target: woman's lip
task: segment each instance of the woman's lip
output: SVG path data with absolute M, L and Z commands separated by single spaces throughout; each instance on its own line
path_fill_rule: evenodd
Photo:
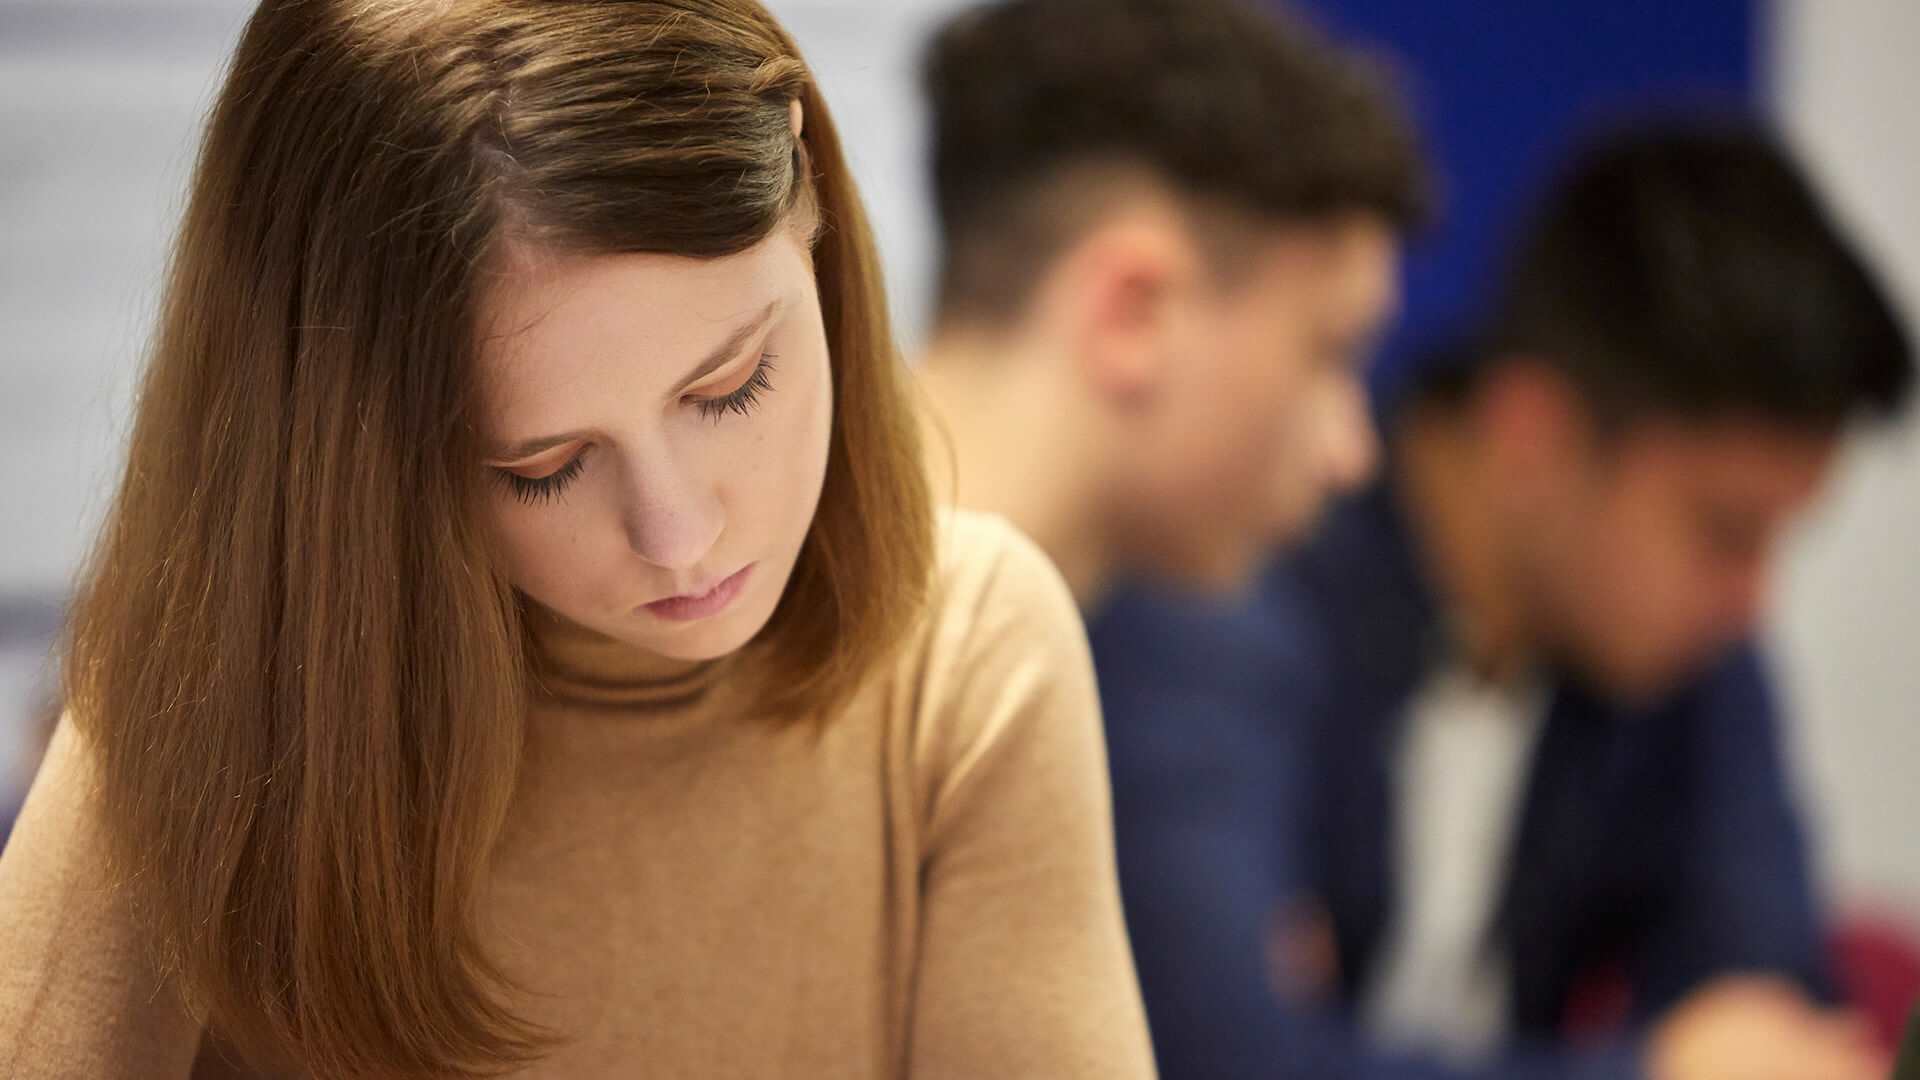
M 692 621 L 709 617 L 726 608 L 739 594 L 755 564 L 750 564 L 720 582 L 705 593 L 694 595 L 684 595 L 667 598 L 644 605 L 644 610 L 658 617 L 671 621 Z

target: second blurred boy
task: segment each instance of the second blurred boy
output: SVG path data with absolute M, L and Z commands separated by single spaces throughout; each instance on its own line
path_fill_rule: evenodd
M 1423 171 L 1410 127 L 1369 66 L 1302 29 L 1234 0 L 1014 0 L 973 10 L 945 27 L 931 48 L 924 78 L 933 113 L 935 191 L 945 246 L 935 338 L 921 366 L 939 418 L 934 445 L 950 437 L 957 456 L 958 502 L 1002 513 L 1042 543 L 1089 610 L 1116 576 L 1130 573 L 1206 589 L 1243 584 L 1277 543 L 1303 532 L 1327 495 L 1366 480 L 1376 456 L 1357 369 L 1395 304 L 1399 239 L 1424 211 Z
M 1837 1012 L 1772 686 L 1756 633 L 1775 553 L 1827 483 L 1843 437 L 1855 422 L 1895 414 L 1911 391 L 1911 346 L 1870 268 L 1771 135 L 1748 127 L 1691 123 L 1638 129 L 1596 142 L 1572 159 L 1522 233 L 1491 304 L 1464 345 L 1410 365 L 1381 392 L 1386 468 L 1370 491 L 1337 507 L 1309 543 L 1266 577 L 1255 609 L 1233 618 L 1116 594 L 1091 633 L 1107 716 L 1122 889 L 1163 1077 L 1345 1080 L 1871 1080 L 1887 1070 L 1857 1022 Z

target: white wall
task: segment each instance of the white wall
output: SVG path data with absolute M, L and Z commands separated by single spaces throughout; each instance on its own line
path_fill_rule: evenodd
M 1775 630 L 1790 699 L 1798 708 L 1797 736 L 1824 843 L 1824 859 L 1841 901 L 1897 900 L 1905 911 L 1920 917 L 1920 671 L 1920 410 L 1912 410 L 1903 426 L 1862 442 L 1847 462 L 1825 511 L 1807 529 L 1784 574 Z M 1920 321 L 1920 118 L 1920 70 L 1913 53 L 1920 44 L 1920 5 L 1907 0 L 1779 0 L 1774 41 L 1776 108 L 1843 215 L 1873 249 L 1912 321 Z
M 968 6 L 967 0 L 767 0 L 790 28 L 819 76 L 861 184 L 887 270 L 898 331 L 909 346 L 919 341 L 928 320 L 935 246 L 933 216 L 924 186 L 923 157 L 927 134 L 915 73 L 922 41 L 947 16 Z
M 0 806 L 10 801 L 23 766 L 25 721 L 48 675 L 43 649 L 57 622 L 58 601 L 110 490 L 136 369 L 201 112 L 246 7 L 237 0 L 180 3 L 163 0 L 0 0 Z
M 0 238 L 0 461 L 8 510 L 0 515 L 0 598 L 55 590 L 67 578 L 96 517 L 113 464 L 137 358 L 147 326 L 201 108 L 242 14 L 240 4 L 108 4 L 87 0 L 0 0 Z

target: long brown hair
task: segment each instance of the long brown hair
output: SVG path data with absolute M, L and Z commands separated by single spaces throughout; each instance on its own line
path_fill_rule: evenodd
M 651 252 L 717 257 L 750 248 L 805 201 L 821 220 L 813 252 L 832 360 L 836 415 L 821 506 L 785 597 L 752 652 L 769 711 L 829 715 L 918 611 L 930 573 L 932 532 L 926 483 L 868 228 L 828 112 L 792 40 L 755 0 L 265 0 L 248 23 L 206 130 L 135 418 L 126 472 L 75 602 L 66 646 L 68 699 L 99 760 L 104 807 L 123 872 L 156 943 L 158 961 L 205 1023 L 242 1047 L 328 1076 L 486 1073 L 538 1055 L 546 1037 L 515 1016 L 509 987 L 477 942 L 473 907 L 516 780 L 529 681 L 518 599 L 498 568 L 474 511 L 482 481 L 473 429 L 477 306 L 505 238 L 576 254 Z M 791 100 L 804 104 L 805 138 L 791 136 Z

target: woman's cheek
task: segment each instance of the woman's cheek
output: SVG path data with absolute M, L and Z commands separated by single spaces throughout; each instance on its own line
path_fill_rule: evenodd
M 564 499 L 541 505 L 522 505 L 507 499 L 493 511 L 495 533 L 505 560 L 509 581 L 517 588 L 550 606 L 565 607 L 566 594 L 576 591 L 595 578 L 590 552 L 581 550 L 580 509 L 572 503 L 585 494 L 577 487 Z

